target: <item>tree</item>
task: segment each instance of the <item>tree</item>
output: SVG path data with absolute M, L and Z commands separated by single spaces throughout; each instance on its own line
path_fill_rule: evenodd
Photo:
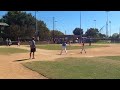
M 118 33 L 114 33 L 112 36 L 112 39 L 118 39 L 119 38 L 119 34 Z
M 51 30 L 50 33 L 50 35 L 52 38 L 54 33 L 54 37 L 61 36 L 59 35 L 64 35 L 64 33 L 63 33 L 59 30 L 53 30 L 55 31 Z
M 104 34 L 99 33 L 99 38 L 105 38 L 107 36 Z
M 37 33 L 37 37 L 38 36 L 42 39 L 40 40 L 44 40 L 47 36 L 48 38 L 49 32 L 49 30 L 44 22 L 40 20 L 37 20 L 38 26 L 37 25 L 38 29 L 38 32 L 36 32 L 35 28 L 36 24 L 35 26 L 36 19 L 35 17 L 31 15 L 31 13 L 26 14 L 28 13 L 21 11 L 8 11 L 3 17 L 0 21 L 2 20 L 3 21 L 9 24 L 9 27 L 5 30 L 4 31 L 5 35 L 4 33 L 4 37 L 11 37 L 15 40 L 17 40 L 18 37 L 25 38 L 30 38 L 36 35 Z
M 73 31 L 73 34 L 76 35 L 83 35 L 83 29 L 77 28 L 76 27 Z
M 10 37 L 15 40 L 17 40 L 18 36 L 19 37 L 25 38 L 26 36 L 31 37 L 33 35 L 33 31 L 35 31 L 31 26 L 35 25 L 35 21 L 33 16 L 30 14 L 25 13 L 27 12 L 17 11 L 9 11 L 3 16 L 2 20 L 3 18 L 3 21 L 9 24 L 9 28 L 8 26 L 7 30 L 3 31 L 5 32 L 5 36 L 3 37 L 9 37 L 10 39 Z
M 99 33 L 98 29 L 91 28 L 89 29 L 85 32 L 85 36 L 87 37 L 98 38 L 99 37 Z
M 37 35 L 38 37 L 39 35 L 40 40 L 47 40 L 50 36 L 50 30 L 49 30 L 44 22 L 40 20 L 39 22 L 38 20 L 38 24 L 36 25 L 38 25 L 38 29 L 36 33 Z

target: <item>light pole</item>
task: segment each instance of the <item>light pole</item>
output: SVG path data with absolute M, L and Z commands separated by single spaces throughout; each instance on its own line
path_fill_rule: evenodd
M 39 40 L 38 32 L 37 23 L 37 11 L 35 11 L 35 35 L 38 42 Z
M 106 11 L 107 15 L 106 27 L 106 37 L 108 37 L 108 12 L 110 11 Z
M 95 28 L 93 29 L 96 29 L 96 20 L 94 20 L 95 24 Z
M 119 29 L 119 39 L 120 37 L 120 27 Z
M 55 22 L 58 22 L 56 21 L 55 21 L 55 17 L 53 17 L 53 43 L 55 43 L 55 32 L 54 34 L 55 26 Z
M 57 30 L 56 25 L 57 27 L 56 22 L 58 21 L 53 21 L 55 22 L 54 25 L 55 30 Z
M 110 38 L 111 36 L 111 21 L 109 21 L 110 25 Z
M 80 35 L 79 42 L 82 42 L 80 41 L 81 39 L 81 10 L 80 13 Z
M 36 12 L 38 11 L 35 11 L 35 24 L 36 22 L 35 26 L 36 24 L 35 29 L 37 33 L 37 16 Z
M 80 30 L 81 28 L 81 10 L 80 12 Z
M 2 19 L 1 23 L 2 22 L 3 22 L 2 16 L 0 14 L 0 19 Z
M 53 16 L 53 43 L 55 43 L 54 38 L 54 20 L 55 18 Z

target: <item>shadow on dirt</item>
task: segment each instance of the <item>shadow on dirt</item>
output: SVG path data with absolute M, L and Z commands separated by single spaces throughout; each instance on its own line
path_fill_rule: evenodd
M 28 58 L 26 59 L 22 59 L 13 61 L 13 62 L 17 62 L 22 61 L 31 60 Z

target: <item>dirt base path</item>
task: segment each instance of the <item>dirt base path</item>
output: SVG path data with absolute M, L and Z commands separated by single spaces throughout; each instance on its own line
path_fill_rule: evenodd
M 24 67 L 21 63 L 29 62 L 34 61 L 46 61 L 44 60 L 49 61 L 47 60 L 51 61 L 57 59 L 55 58 L 71 57 L 90 57 L 107 56 L 119 56 L 120 54 L 120 45 L 110 44 L 109 43 L 109 47 L 105 47 L 97 48 L 86 49 L 87 53 L 85 54 L 80 54 L 80 50 L 70 50 L 69 49 L 68 54 L 58 55 L 60 54 L 60 50 L 49 50 L 37 49 L 37 52 L 35 54 L 35 59 L 29 59 L 29 51 L 28 53 L 14 54 L 5 56 L 7 55 L 0 55 L 0 79 L 46 79 L 45 77 L 39 74 L 38 73 L 28 69 Z M 13 47 L 18 48 L 25 49 L 29 50 L 29 47 L 24 46 L 24 45 L 19 47 L 14 45 L 10 47 Z M 5 46 L 0 46 L 3 47 L 7 47 Z

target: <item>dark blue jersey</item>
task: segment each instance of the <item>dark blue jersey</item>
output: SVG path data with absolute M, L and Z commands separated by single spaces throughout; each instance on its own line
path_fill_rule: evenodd
M 66 42 L 64 42 L 63 41 L 62 46 L 66 46 Z

